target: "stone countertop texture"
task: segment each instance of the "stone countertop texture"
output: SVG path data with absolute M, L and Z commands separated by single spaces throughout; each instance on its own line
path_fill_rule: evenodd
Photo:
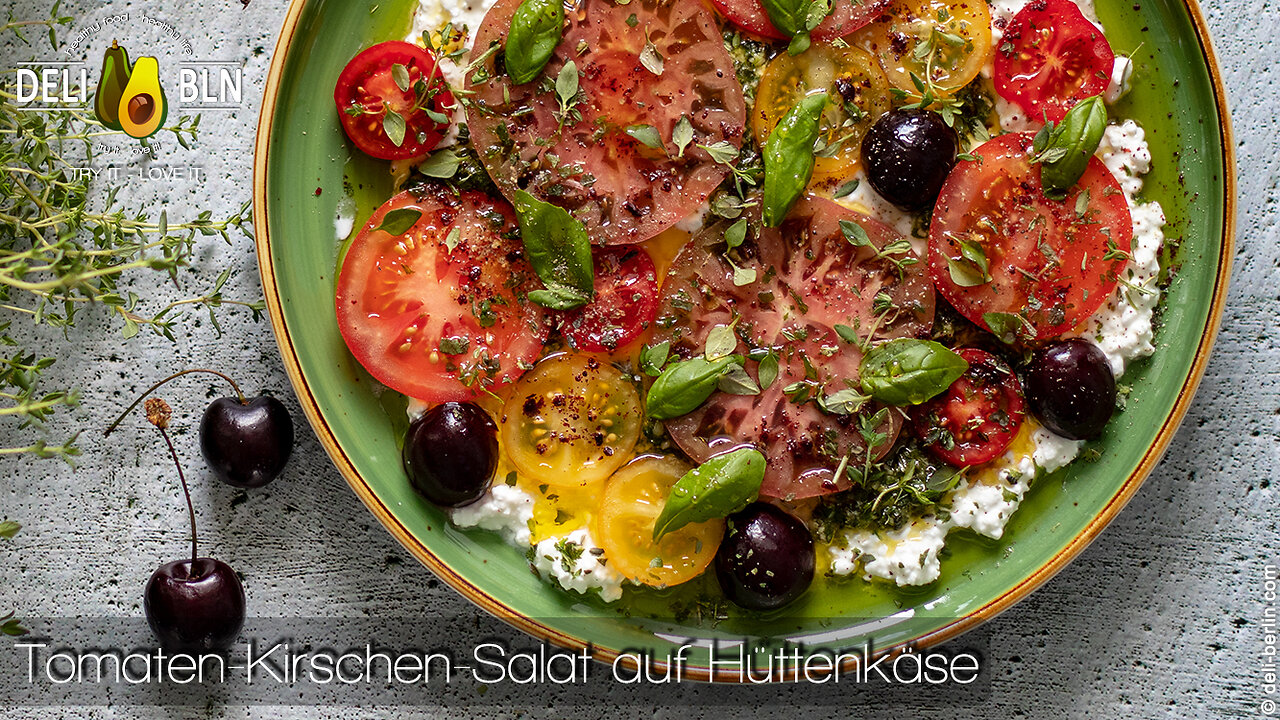
M 1169 718 L 1261 716 L 1262 568 L 1280 559 L 1275 480 L 1280 463 L 1280 209 L 1280 62 L 1280 11 L 1272 0 L 1224 0 L 1204 6 L 1229 92 L 1239 167 L 1238 235 L 1230 298 L 1207 374 L 1169 453 L 1122 513 L 1078 559 L 1032 595 L 988 624 L 980 636 L 991 685 L 983 703 L 949 706 L 944 695 L 848 688 L 846 701 L 805 710 L 812 717 L 1054 717 Z M 188 531 L 179 488 L 168 458 L 141 419 L 104 443 L 98 430 L 152 380 L 174 370 L 204 365 L 232 372 L 248 393 L 270 391 L 285 400 L 299 425 L 297 446 L 285 476 L 263 490 L 243 493 L 212 480 L 200 459 L 195 431 L 178 431 L 175 441 L 188 467 L 204 549 L 243 572 L 252 615 L 263 617 L 455 614 L 467 622 L 479 612 L 406 553 L 363 507 L 330 463 L 294 400 L 268 324 L 228 310 L 220 337 L 206 321 L 184 323 L 175 344 L 148 334 L 125 342 L 116 327 L 89 319 L 63 342 L 57 332 L 36 333 L 58 358 L 51 380 L 82 388 L 83 404 L 52 423 L 53 437 L 82 428 L 84 453 L 74 470 L 56 461 L 1 459 L 0 514 L 23 522 L 21 534 L 0 548 L 0 609 L 17 608 L 23 616 L 141 616 L 141 587 L 155 567 L 182 554 Z M 287 5 L 286 0 L 155 2 L 151 0 L 66 0 L 61 9 L 81 27 L 123 11 L 165 18 L 192 43 L 197 58 L 243 61 L 246 91 L 242 109 L 204 113 L 199 144 L 190 152 L 162 145 L 157 162 L 198 168 L 204 176 L 127 182 L 120 196 L 168 203 L 170 220 L 208 208 L 223 216 L 249 199 L 254 130 L 270 57 Z M 575 704 L 572 692 L 534 687 L 504 703 L 469 707 L 465 698 L 452 698 L 448 706 L 393 709 L 248 707 L 23 709 L 0 701 L 0 718 L 172 718 L 739 717 L 756 703 L 684 689 L 677 704 L 600 708 Z M 186 281 L 201 288 L 223 268 L 234 268 L 224 294 L 254 300 L 261 292 L 251 241 L 235 236 L 231 245 L 204 242 Z M 164 395 L 188 428 L 221 386 L 191 377 Z M 39 0 L 8 0 L 15 17 L 44 17 L 50 4 Z M 175 299 L 175 291 L 143 279 L 138 284 L 155 298 Z M 788 705 L 805 706 L 805 696 L 794 688 L 775 691 Z M 178 61 L 170 43 L 157 42 L 161 63 Z M 0 47 L 4 56 L 32 50 Z

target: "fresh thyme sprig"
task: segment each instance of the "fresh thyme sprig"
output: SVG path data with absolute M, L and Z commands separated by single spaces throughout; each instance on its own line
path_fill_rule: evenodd
M 103 193 L 92 172 L 95 140 L 123 136 L 104 127 L 84 107 L 69 105 L 35 113 L 18 107 L 11 72 L 0 76 L 0 345 L 10 348 L 0 360 L 0 419 L 11 418 L 22 431 L 44 422 L 59 409 L 77 404 L 80 396 L 73 388 L 44 388 L 43 373 L 55 363 L 54 353 L 36 352 L 24 321 L 61 329 L 67 338 L 85 309 L 115 317 L 125 338 L 136 337 L 143 328 L 174 341 L 177 324 L 193 309 L 205 309 L 213 326 L 220 331 L 216 311 L 228 305 L 244 306 L 258 319 L 265 303 L 232 300 L 222 294 L 231 270 L 222 271 L 209 289 L 193 297 L 160 304 L 158 310 L 144 310 L 154 304 L 121 284 L 154 270 L 182 291 L 179 270 L 189 264 L 200 240 L 218 236 L 230 244 L 232 231 L 251 237 L 250 206 L 247 202 L 228 217 L 217 219 L 207 210 L 181 222 L 169 222 L 167 211 L 126 210 L 116 197 L 117 185 Z M 68 459 L 78 453 L 74 437 L 55 442 L 37 438 L 23 442 L 0 444 L 0 456 L 21 454 Z M 72 22 L 72 18 L 59 15 L 56 2 L 48 19 L 25 21 L 12 18 L 0 26 L 0 36 L 10 31 L 19 43 L 30 44 L 24 31 L 43 27 L 54 50 L 58 49 L 57 29 Z M 162 130 L 186 149 L 197 139 L 199 117 L 184 116 Z

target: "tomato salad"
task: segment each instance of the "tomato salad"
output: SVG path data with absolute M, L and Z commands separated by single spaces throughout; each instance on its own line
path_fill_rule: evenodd
M 459 22 L 428 28 L 416 42 L 387 41 L 359 53 L 338 79 L 334 98 L 344 129 L 357 150 L 395 163 L 402 188 L 358 231 L 342 261 L 335 303 L 340 330 L 353 356 L 380 382 L 411 399 L 413 419 L 403 445 L 407 482 L 461 526 L 497 530 L 528 551 L 534 569 L 563 588 L 616 601 L 628 586 L 670 587 L 711 575 L 727 600 L 748 611 L 769 611 L 800 600 L 816 576 L 857 574 L 912 585 L 936 579 L 943 539 L 955 527 L 997 538 L 1036 475 L 1064 465 L 1105 430 L 1123 389 L 1116 381 L 1128 361 L 1149 353 L 1163 219 L 1158 205 L 1136 201 L 1149 160 L 1141 127 L 1109 120 L 1107 103 L 1123 93 L 1132 66 L 1114 53 L 1086 1 L 1044 0 L 990 6 L 983 0 L 715 0 L 710 4 L 669 0 L 495 0 L 472 29 Z

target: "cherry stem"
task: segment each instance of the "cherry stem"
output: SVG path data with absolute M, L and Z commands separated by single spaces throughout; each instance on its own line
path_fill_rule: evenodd
M 187 481 L 186 481 L 182 466 L 175 449 L 165 428 L 156 427 L 166 444 L 177 469 L 182 486 L 189 513 L 191 527 L 192 549 L 192 563 L 193 571 L 198 557 L 197 544 L 196 522 L 193 505 Z
M 229 383 L 241 404 L 245 404 L 247 401 L 239 386 L 228 376 L 218 371 L 201 368 L 192 368 L 175 373 L 155 383 L 145 391 L 107 427 L 104 433 L 104 437 L 108 436 L 115 430 L 125 417 L 153 392 L 165 384 L 179 377 L 194 373 L 206 373 L 218 376 Z

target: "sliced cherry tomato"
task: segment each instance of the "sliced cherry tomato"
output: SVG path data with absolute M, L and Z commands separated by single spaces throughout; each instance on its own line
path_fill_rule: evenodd
M 592 535 L 604 550 L 608 563 L 626 578 L 649 586 L 666 587 L 683 583 L 699 576 L 711 563 L 725 531 L 725 520 L 719 519 L 690 524 L 665 534 L 655 543 L 652 538 L 654 526 L 675 483 L 692 468 L 675 458 L 647 456 L 640 458 L 618 471 L 605 485 Z
M 932 215 L 929 243 L 930 272 L 940 293 L 970 321 L 999 333 L 1042 338 L 1057 337 L 1092 315 L 1110 296 L 1131 252 L 1132 221 L 1125 197 L 1115 178 L 1098 158 L 1092 158 L 1084 175 L 1063 201 L 1046 198 L 1042 192 L 1039 167 L 1030 163 L 1031 134 L 1008 134 L 996 138 L 971 151 L 976 159 L 960 161 L 945 182 Z M 990 281 L 978 282 L 983 276 L 975 257 L 986 263 Z
M 838 142 L 831 155 L 817 157 L 814 174 L 816 178 L 851 177 L 860 163 L 860 147 L 863 136 L 872 123 L 891 108 L 889 86 L 877 62 L 865 51 L 853 47 L 837 48 L 827 45 L 816 45 L 798 56 L 781 53 L 766 66 L 757 88 L 756 101 L 752 115 L 752 129 L 761 146 L 783 116 L 807 94 L 826 91 L 830 100 L 821 118 L 821 137 L 829 146 Z
M 519 473 L 537 483 L 561 487 L 581 487 L 602 481 L 625 463 L 639 438 L 643 413 L 636 388 L 617 369 L 588 356 L 561 354 L 545 358 L 516 385 L 500 416 L 502 443 L 508 457 Z
M 361 151 L 376 158 L 390 160 L 421 157 L 437 146 L 448 126 L 447 117 L 454 105 L 454 99 L 440 73 L 435 55 L 417 46 L 403 41 L 387 41 L 366 49 L 354 57 L 340 74 L 334 93 L 335 101 L 345 132 Z
M 1114 62 L 1114 53 L 1101 29 L 1086 19 L 1077 5 L 1070 0 L 1034 0 L 1015 15 L 1004 30 L 1003 41 L 994 58 L 994 85 L 1000 96 L 1022 108 L 1030 118 L 1058 121 L 1080 100 L 1103 93 L 1108 86 Z
M 635 247 L 597 249 L 594 254 L 595 284 L 595 299 L 588 305 L 566 315 L 563 331 L 569 342 L 575 349 L 586 352 L 612 352 L 629 344 L 651 326 L 656 311 L 658 290 L 655 266 L 652 257 L 643 248 Z
M 884 11 L 890 0 L 833 0 L 831 14 L 811 32 L 812 39 L 821 43 L 845 36 L 864 26 Z M 717 10 L 733 23 L 744 30 L 759 37 L 778 40 L 787 39 L 772 23 L 760 0 L 711 0 Z
M 1013 371 L 1002 361 L 990 353 L 976 348 L 965 348 L 957 351 L 969 364 L 969 369 L 943 393 L 912 409 L 913 423 L 916 431 L 926 442 L 925 448 L 938 459 L 956 467 L 964 467 L 984 464 L 1002 455 L 1016 436 L 1025 416 L 1025 405 L 1021 385 Z
M 526 300 L 526 292 L 537 287 L 535 274 L 523 258 L 521 244 L 512 238 L 517 228 L 512 207 L 479 192 L 456 193 L 428 185 L 421 190 L 401 192 L 377 210 L 353 242 L 344 259 L 338 281 L 336 305 L 339 328 L 352 354 L 378 381 L 406 395 L 430 402 L 465 400 L 515 381 L 540 354 L 550 327 L 542 309 Z M 397 235 L 381 227 L 392 211 L 392 222 L 418 219 Z
M 500 54 L 479 73 L 486 78 L 476 84 L 474 72 L 468 78 L 467 90 L 475 93 L 470 128 L 476 148 L 499 189 L 509 197 L 519 188 L 568 210 L 584 222 L 594 242 L 601 244 L 637 243 L 654 236 L 690 215 L 722 181 L 727 171 L 702 147 L 723 144 L 740 147 L 745 125 L 745 99 L 713 14 L 696 1 L 638 0 L 623 4 L 607 0 L 589 0 L 571 15 L 558 48 L 539 79 L 516 87 L 501 69 Z M 486 16 L 476 35 L 476 48 L 503 44 L 513 14 L 521 0 L 499 0 Z M 578 68 L 578 92 L 563 99 L 555 87 L 562 70 L 571 61 Z M 676 137 L 688 140 L 682 151 Z
M 934 96 L 944 97 L 962 88 L 976 77 L 991 56 L 991 17 L 986 0 L 895 0 L 883 15 L 860 32 L 855 42 L 877 56 L 890 84 L 918 100 L 921 94 L 913 75 L 925 84 L 932 83 Z
M 835 492 L 849 486 L 848 477 L 835 477 L 834 470 L 844 457 L 865 459 L 868 446 L 858 427 L 881 408 L 870 402 L 857 413 L 826 411 L 819 402 L 838 406 L 839 393 L 857 388 L 862 354 L 858 345 L 841 338 L 840 332 L 881 339 L 922 335 L 932 327 L 935 297 L 926 271 L 902 237 L 886 225 L 829 201 L 811 196 L 800 201 L 780 228 L 767 229 L 729 253 L 723 238 L 728 222 L 712 225 L 694 237 L 676 259 L 665 283 L 652 342 L 670 341 L 671 352 L 682 359 L 702 355 L 710 332 L 717 326 L 733 326 L 739 338 L 738 353 L 770 351 L 777 363 L 777 378 L 756 395 L 737 395 L 719 391 L 695 411 L 665 423 L 670 436 L 698 463 L 735 446 L 752 444 L 764 452 L 769 465 L 760 495 L 777 498 L 803 498 Z M 901 423 L 899 414 L 889 410 L 875 427 L 885 438 L 871 450 L 876 458 L 889 451 Z M 856 246 L 841 232 L 840 220 L 852 221 L 863 229 L 871 246 Z M 890 248 L 890 256 L 902 263 L 901 273 L 892 262 L 878 257 L 874 248 Z M 746 374 L 759 383 L 760 362 L 746 361 Z

